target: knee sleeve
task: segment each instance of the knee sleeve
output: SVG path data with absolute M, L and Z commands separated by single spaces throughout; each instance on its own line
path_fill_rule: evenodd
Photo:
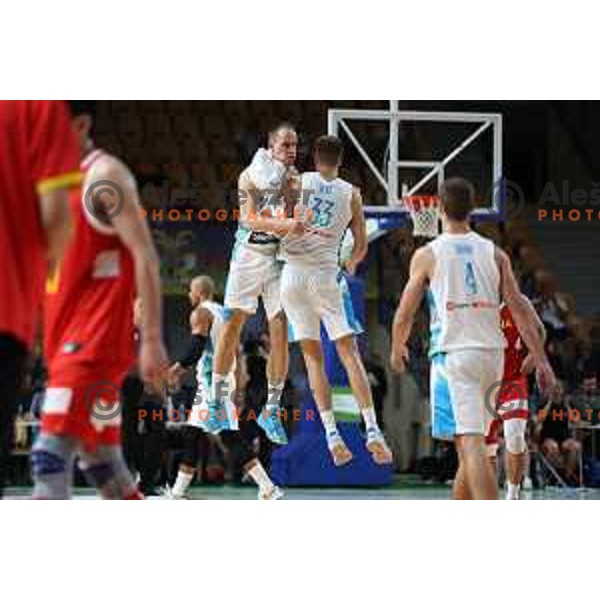
M 114 477 L 114 469 L 111 462 L 100 462 L 92 464 L 81 462 L 80 467 L 89 483 L 91 485 L 98 489 L 100 489 L 107 485 Z
M 504 422 L 504 434 L 507 451 L 513 454 L 521 454 L 527 451 L 527 446 L 525 436 L 527 421 L 524 419 L 510 419 Z
M 66 499 L 70 497 L 71 489 L 72 468 L 75 446 L 71 440 L 55 436 L 40 435 L 31 452 L 31 465 L 34 484 L 33 497 L 39 499 Z
M 111 446 L 100 446 L 94 453 L 82 453 L 80 465 L 89 483 L 95 487 L 104 499 L 127 499 L 136 493 L 137 488 L 126 465 L 120 448 Z

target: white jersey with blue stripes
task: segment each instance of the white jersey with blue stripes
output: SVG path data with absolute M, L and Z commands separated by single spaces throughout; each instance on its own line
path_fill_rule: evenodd
M 301 203 L 295 212 L 299 218 L 303 218 L 314 228 L 321 230 L 324 235 L 309 233 L 300 236 L 296 235 L 286 236 L 281 243 L 281 257 L 289 263 L 300 266 L 304 265 L 312 267 L 338 267 L 340 246 L 352 217 L 352 208 L 351 204 L 353 192 L 352 184 L 340 178 L 329 180 L 325 179 L 317 172 L 307 172 L 302 175 L 301 186 L 302 190 Z
M 221 304 L 211 301 L 204 301 L 200 303 L 200 307 L 209 310 L 213 317 L 213 321 L 211 327 L 208 339 L 203 353 L 196 366 L 196 377 L 197 381 L 209 386 L 212 379 L 213 361 L 214 354 L 219 336 L 223 327 L 225 310 Z
M 465 234 L 454 234 L 444 233 L 427 245 L 434 254 L 435 262 L 434 271 L 429 285 L 428 296 L 431 315 L 431 342 L 430 355 L 466 348 L 497 349 L 505 348 L 505 340 L 500 328 L 500 274 L 495 255 L 494 243 L 472 231 Z

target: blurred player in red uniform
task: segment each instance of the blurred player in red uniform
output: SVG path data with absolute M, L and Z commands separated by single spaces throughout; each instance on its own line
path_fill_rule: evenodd
M 80 182 L 78 143 L 71 129 L 68 108 L 65 101 L 0 101 L 0 262 L 2 269 L 0 280 L 0 389 L 2 393 L 0 400 L 0 497 L 2 496 L 6 465 L 10 451 L 15 410 L 21 384 L 26 367 L 26 360 L 37 329 L 48 262 L 60 261 L 70 234 L 68 188 Z
M 50 377 L 42 412 L 41 433 L 32 452 L 35 498 L 66 498 L 70 496 L 73 460 L 77 454 L 86 476 L 104 498 L 141 498 L 125 464 L 120 447 L 121 414 L 119 385 L 135 360 L 133 307 L 136 290 L 144 305 L 139 361 L 141 377 L 151 383 L 168 364 L 160 332 L 161 304 L 158 260 L 147 224 L 138 218 L 138 197 L 135 179 L 127 167 L 116 158 L 94 147 L 91 135 L 93 104 L 85 101 L 75 101 L 70 104 L 73 112 L 73 126 L 80 141 L 84 178 L 82 187 L 71 196 L 71 208 L 75 224 L 74 238 L 57 270 L 48 281 L 45 321 L 45 353 Z
M 533 369 L 533 364 L 508 307 L 504 304 L 500 314 L 502 330 L 506 340 L 503 381 L 498 396 L 496 411 L 496 417 L 492 422 L 486 440 L 489 456 L 495 460 L 498 447 L 500 427 L 504 426 L 505 450 L 505 466 L 507 477 L 507 500 L 518 500 L 520 496 L 520 488 L 525 472 L 527 461 L 527 444 L 525 435 L 529 416 L 529 394 L 527 376 Z M 527 303 L 535 318 L 541 336 L 545 341 L 545 328 L 528 299 Z

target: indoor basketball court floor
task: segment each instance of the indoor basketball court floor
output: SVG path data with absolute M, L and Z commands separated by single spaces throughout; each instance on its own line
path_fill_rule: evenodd
M 428 484 L 399 478 L 392 486 L 379 488 L 285 488 L 285 499 L 292 500 L 447 500 L 451 498 L 451 485 Z M 229 485 L 217 486 L 203 486 L 195 485 L 190 490 L 190 499 L 229 500 L 256 500 L 256 488 L 250 485 L 236 486 Z M 569 488 L 547 487 L 541 490 L 528 490 L 523 492 L 523 500 L 600 500 L 600 489 L 584 488 Z M 5 499 L 19 500 L 28 499 L 32 488 L 7 488 Z M 74 492 L 75 499 L 92 499 L 96 498 L 89 488 L 76 488 Z M 151 496 L 150 500 L 164 500 L 162 496 Z

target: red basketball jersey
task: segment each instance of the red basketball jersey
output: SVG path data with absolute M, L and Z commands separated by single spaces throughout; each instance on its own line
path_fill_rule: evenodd
M 45 236 L 40 211 L 40 199 L 46 194 L 62 188 L 79 185 L 81 181 L 79 166 L 79 147 L 71 126 L 69 111 L 65 101 L 16 101 L 0 101 L 0 266 L 0 334 L 12 335 L 29 347 L 32 343 L 39 324 L 44 296 L 44 281 L 46 277 L 47 251 Z
M 503 378 L 505 381 L 514 382 L 521 389 L 523 397 L 527 397 L 528 393 L 527 379 L 522 372 L 523 361 L 527 354 L 527 351 L 511 313 L 508 307 L 504 305 L 501 310 L 501 327 L 506 340 L 506 345 L 504 359 L 504 371 Z M 510 390 L 515 386 L 505 386 L 502 391 L 502 396 L 513 397 L 519 394 L 514 390 Z
M 75 228 L 74 237 L 58 270 L 48 279 L 45 318 L 45 353 L 48 365 L 50 387 L 82 385 L 108 379 L 118 384 L 135 360 L 133 313 L 135 286 L 133 258 L 114 230 L 91 214 L 85 204 L 85 191 L 90 184 L 89 170 L 92 164 L 106 156 L 101 150 L 95 150 L 80 164 L 85 176 L 83 186 L 71 195 L 71 206 Z

